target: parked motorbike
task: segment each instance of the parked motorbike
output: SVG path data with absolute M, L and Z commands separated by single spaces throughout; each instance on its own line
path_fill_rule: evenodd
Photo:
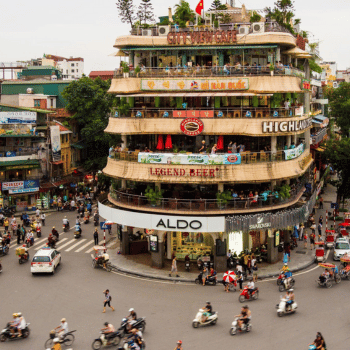
M 257 300 L 259 296 L 259 290 L 256 286 L 250 294 L 247 287 L 244 287 L 244 288 L 241 293 L 239 297 L 239 301 L 242 303 L 246 301 L 247 300 Z
M 280 242 L 280 244 L 278 246 L 278 252 L 283 252 L 284 250 L 284 242 Z
M 287 301 L 287 299 L 281 297 L 280 303 L 276 305 L 277 310 L 277 314 L 280 318 L 281 317 L 286 314 L 294 313 L 295 312 L 297 308 L 297 304 L 295 301 L 291 304 L 287 306 L 286 307 Z
M 229 259 L 228 257 L 227 263 L 227 267 L 230 269 L 235 269 L 237 265 L 237 259 L 232 256 Z
M 5 205 L 3 208 L 2 212 L 5 218 L 6 217 L 10 217 L 15 214 L 16 210 L 16 206 L 9 206 Z
M 10 330 L 11 324 L 12 323 L 7 323 L 6 327 L 1 331 L 0 338 L 0 342 L 4 342 L 8 340 L 15 340 L 24 339 L 26 338 L 30 335 L 30 331 L 29 327 L 28 327 L 30 323 L 26 323 L 26 325 L 24 329 L 22 330 L 22 334 L 19 338 L 19 333 L 17 332 L 15 332 L 15 337 L 13 337 L 13 335 Z
M 21 264 L 29 260 L 29 253 L 27 252 L 24 254 L 19 255 L 19 264 Z
M 146 325 L 145 317 L 140 317 L 142 318 L 139 318 L 135 321 L 130 321 L 126 318 L 123 318 L 121 324 L 121 325 L 118 330 L 118 333 L 119 331 L 121 337 L 124 337 L 132 327 L 137 329 L 143 333 L 145 329 Z M 130 329 L 128 329 L 128 323 L 131 323 L 131 325 Z
M 208 276 L 208 277 L 205 281 L 205 285 L 216 285 L 216 276 Z M 202 284 L 203 282 L 202 283 L 203 277 L 203 272 L 200 272 L 200 273 L 196 279 L 195 278 L 195 283 L 198 284 Z
M 204 313 L 203 309 L 199 309 L 199 310 L 195 318 L 192 323 L 193 328 L 197 328 L 201 326 L 211 325 L 215 325 L 217 323 L 218 317 L 218 313 L 216 312 L 212 312 L 210 316 L 205 320 L 207 321 L 202 322 L 203 313 Z
M 246 332 L 250 332 L 252 327 L 252 326 L 249 319 L 248 324 L 243 323 L 241 324 L 241 328 L 238 324 L 239 317 L 236 317 L 234 321 L 233 320 L 232 325 L 230 329 L 230 334 L 232 335 L 236 335 L 237 333 L 237 331 Z

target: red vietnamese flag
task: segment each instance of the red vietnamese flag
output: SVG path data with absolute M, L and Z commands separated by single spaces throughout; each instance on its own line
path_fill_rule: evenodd
M 204 11 L 204 0 L 200 0 L 200 1 L 197 6 L 195 10 L 196 13 L 201 16 L 202 14 L 203 9 Z

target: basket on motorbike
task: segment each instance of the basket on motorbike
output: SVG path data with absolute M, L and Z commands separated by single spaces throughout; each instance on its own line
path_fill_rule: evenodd
M 16 248 L 16 255 L 19 256 L 24 255 L 25 253 L 25 249 L 23 247 L 20 247 Z
M 321 242 L 315 242 L 316 249 L 315 250 L 315 262 L 323 262 L 325 259 L 325 252 L 324 247 L 325 245 L 323 241 L 319 241 Z
M 54 339 L 56 337 L 56 333 L 55 330 L 52 330 L 49 334 L 50 339 Z

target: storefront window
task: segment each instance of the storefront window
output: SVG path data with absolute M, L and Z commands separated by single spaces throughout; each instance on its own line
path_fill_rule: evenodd
M 228 236 L 229 240 L 229 247 L 228 247 L 231 252 L 236 252 L 237 256 L 242 250 L 243 252 L 243 232 L 241 231 L 236 231 L 234 232 L 230 232 Z

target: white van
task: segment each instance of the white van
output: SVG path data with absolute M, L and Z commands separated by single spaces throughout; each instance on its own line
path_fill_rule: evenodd
M 54 274 L 55 270 L 60 263 L 61 261 L 61 257 L 60 253 L 56 250 L 49 247 L 38 250 L 34 256 L 31 263 L 31 272 L 34 276 L 35 273 L 50 273 Z

